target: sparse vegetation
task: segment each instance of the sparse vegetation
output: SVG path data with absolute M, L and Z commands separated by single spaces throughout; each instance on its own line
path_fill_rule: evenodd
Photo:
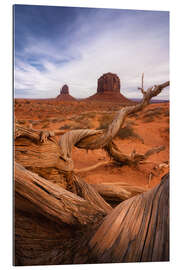
M 143 117 L 149 117 L 153 116 L 154 117 L 158 117 L 162 115 L 163 111 L 163 110 L 160 106 L 159 108 L 155 108 L 147 111 L 144 113 Z
M 125 252 L 130 259 L 135 253 L 135 261 L 139 250 L 138 257 L 142 257 L 141 251 L 148 256 L 147 261 L 152 259 L 152 250 L 160 256 L 155 259 L 163 260 L 160 250 L 167 262 L 168 256 L 168 248 L 165 255 L 164 249 L 167 245 L 168 224 L 164 217 L 168 217 L 168 203 L 168 176 L 164 179 L 160 180 L 160 171 L 153 169 L 154 165 L 166 166 L 158 159 L 158 164 L 149 164 L 147 158 L 151 155 L 165 150 L 165 146 L 154 147 L 155 144 L 160 144 L 160 135 L 163 142 L 168 138 L 168 125 L 152 125 L 146 134 L 143 129 L 146 125 L 142 124 L 142 113 L 136 115 L 140 118 L 137 129 L 134 125 L 136 118 L 127 119 L 129 112 L 140 112 L 148 103 L 149 95 L 146 102 L 137 107 L 133 106 L 119 112 L 117 121 L 113 121 L 115 113 L 102 112 L 93 116 L 78 111 L 79 107 L 77 106 L 76 116 L 70 117 L 72 106 L 66 106 L 67 113 L 65 117 L 53 108 L 53 114 L 51 108 L 39 107 L 38 113 L 42 115 L 42 120 L 37 119 L 37 112 L 32 105 L 33 112 L 28 115 L 24 108 L 28 108 L 28 114 L 31 106 L 22 105 L 23 109 L 19 109 L 19 115 L 24 114 L 35 121 L 31 122 L 40 126 L 32 130 L 16 124 L 15 129 L 15 191 L 17 196 L 15 213 L 16 227 L 16 254 L 17 265 L 44 263 L 53 264 L 67 263 L 100 262 L 101 256 L 95 248 L 107 243 L 102 256 L 107 252 L 109 257 L 107 262 L 112 262 L 113 254 L 115 263 L 122 258 L 124 259 Z M 88 178 L 81 179 L 77 173 L 78 161 L 81 172 L 85 171 L 89 175 L 89 171 L 99 168 L 92 176 L 93 182 L 101 180 L 99 186 L 93 186 Z M 101 127 L 109 127 L 109 130 L 100 131 L 89 129 L 95 116 L 95 124 Z M 158 94 L 160 90 L 169 85 L 165 83 L 152 89 L 152 95 Z M 150 139 L 146 146 L 134 140 L 143 140 L 136 132 L 141 132 L 146 140 Z M 59 114 L 64 120 L 59 128 L 64 130 L 57 130 L 56 120 Z M 85 152 L 77 149 L 96 150 L 89 153 L 88 159 L 84 159 Z M 58 143 L 50 137 L 61 135 Z M 151 218 L 151 228 L 143 221 Z M 104 231 L 107 236 L 107 242 L 104 238 L 99 237 Z M 154 112 L 143 119 L 155 118 Z M 151 188 L 157 181 L 161 182 L 155 189 Z M 123 213 L 126 220 L 118 223 Z M 65 132 L 79 128 L 84 130 L 73 132 Z M 126 143 L 114 138 L 129 139 Z M 145 245 L 147 241 L 153 242 L 154 246 Z M 112 209 L 111 204 L 114 206 L 120 203 L 119 208 Z M 143 236 L 148 234 L 146 241 L 142 241 Z M 168 159 L 166 150 L 163 160 Z M 128 231 L 131 231 L 131 238 L 129 242 Z M 74 254 L 74 243 L 76 243 L 77 250 Z M 107 179 L 109 179 L 105 185 L 100 184 Z M 92 160 L 96 162 L 96 166 L 91 165 Z M 120 202 L 130 199 L 126 204 Z M 105 168 L 102 174 L 100 166 Z M 117 182 L 113 181 L 116 173 Z M 158 131 L 157 138 L 153 135 Z M 162 240 L 159 247 L 158 239 Z M 41 126 L 47 129 L 41 131 Z M 103 150 L 108 156 L 104 157 Z M 142 208 L 141 215 L 137 215 Z M 151 190 L 144 195 L 147 189 Z M 123 184 L 121 180 L 129 183 Z M 88 167 L 83 168 L 86 163 Z M 155 172 L 159 178 L 156 179 Z M 30 207 L 27 205 L 30 200 Z M 155 207 L 151 207 L 154 202 Z M 137 245 L 140 249 L 136 250 Z M 142 192 L 142 195 L 136 195 Z M 72 150 L 75 145 L 76 149 Z
M 164 112 L 164 116 L 167 117 L 169 117 L 169 110 L 168 110 Z
M 71 126 L 67 124 L 66 124 L 63 126 L 59 127 L 60 130 L 65 130 L 63 129 L 67 130 L 65 129 L 70 130 L 71 128 Z
M 144 123 L 148 123 L 154 121 L 154 117 L 153 116 L 150 116 L 146 117 L 143 121 Z
M 126 125 L 126 126 L 120 129 L 117 135 L 118 138 L 123 139 L 134 138 L 140 140 L 143 144 L 144 142 L 144 141 L 141 136 L 140 136 L 136 133 L 134 131 L 131 125 Z
M 49 123 L 46 123 L 46 124 L 41 127 L 43 128 L 48 128 L 49 127 Z
M 21 125 L 22 125 L 26 124 L 26 120 L 18 120 L 17 123 Z
M 114 117 L 114 114 L 103 114 L 99 120 L 99 127 L 96 129 L 106 129 L 112 121 Z

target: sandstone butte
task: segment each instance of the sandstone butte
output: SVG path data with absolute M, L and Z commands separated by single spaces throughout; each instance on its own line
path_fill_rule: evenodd
M 76 101 L 76 99 L 69 94 L 69 89 L 68 85 L 65 84 L 62 88 L 61 87 L 60 93 L 57 97 L 56 99 L 63 101 Z
M 115 74 L 109 72 L 105 74 L 104 74 L 98 79 L 97 92 L 97 93 L 83 100 L 84 101 L 105 101 L 121 103 L 126 104 L 131 104 L 135 103 L 133 101 L 128 99 L 120 93 L 120 81 L 119 77 Z
M 109 72 L 105 74 L 104 74 L 98 79 L 97 88 L 97 92 L 93 95 L 87 98 L 81 100 L 84 101 L 96 101 L 109 102 L 113 102 L 120 103 L 126 105 L 134 104 L 136 102 L 132 102 L 134 101 L 128 99 L 120 93 L 120 86 L 121 86 L 119 77 L 115 74 Z M 69 87 L 65 84 L 61 89 L 59 94 L 56 99 L 60 100 L 61 101 L 76 101 L 76 99 L 69 94 Z

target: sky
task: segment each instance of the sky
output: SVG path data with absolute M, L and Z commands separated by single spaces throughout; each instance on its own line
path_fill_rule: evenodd
M 74 7 L 62 7 L 23 5 L 14 5 L 14 94 L 16 98 L 53 98 L 57 96 L 62 86 L 67 83 L 71 95 L 77 98 L 84 98 L 93 95 L 97 90 L 97 81 L 99 77 L 105 73 L 110 72 L 117 74 L 121 81 L 121 93 L 129 98 L 141 98 L 141 93 L 137 88 L 141 86 L 141 76 L 144 71 L 144 87 L 145 89 L 156 84 L 162 83 L 169 80 L 169 12 L 165 11 L 147 11 L 112 9 L 82 8 Z M 158 97 L 158 99 L 169 99 L 169 90 L 167 87 Z

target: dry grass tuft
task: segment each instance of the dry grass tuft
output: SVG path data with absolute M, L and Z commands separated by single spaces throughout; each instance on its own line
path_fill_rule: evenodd
M 140 140 L 143 144 L 144 142 L 143 138 L 136 133 L 134 131 L 131 125 L 126 125 L 126 126 L 120 129 L 117 135 L 117 137 L 121 139 L 134 138 Z

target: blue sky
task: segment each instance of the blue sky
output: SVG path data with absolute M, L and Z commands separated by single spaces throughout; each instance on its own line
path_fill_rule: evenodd
M 97 80 L 103 73 L 110 72 L 116 73 L 120 77 L 121 83 L 121 92 L 126 96 L 130 98 L 138 98 L 141 96 L 137 88 L 141 83 L 141 73 L 145 73 L 144 81 L 145 87 L 148 87 L 169 80 L 169 13 L 165 11 L 145 11 L 110 9 L 80 8 L 22 5 L 14 5 L 14 25 L 15 85 L 15 97 L 20 98 L 52 98 L 57 96 L 63 84 L 68 84 L 70 90 L 70 94 L 78 98 L 82 98 L 87 97 L 95 93 L 97 88 Z M 169 93 L 167 88 L 159 95 L 159 99 L 169 99 Z

